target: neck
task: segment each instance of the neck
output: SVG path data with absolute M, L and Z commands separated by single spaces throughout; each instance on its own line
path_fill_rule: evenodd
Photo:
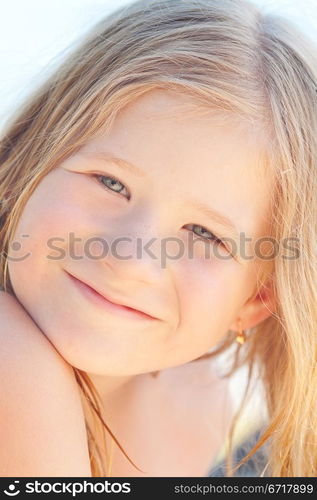
M 102 375 L 91 373 L 87 373 L 97 390 L 99 395 L 102 400 L 106 400 L 111 397 L 114 397 L 119 394 L 126 389 L 127 385 L 131 384 L 134 379 L 135 379 L 136 375 L 122 376 L 114 376 Z

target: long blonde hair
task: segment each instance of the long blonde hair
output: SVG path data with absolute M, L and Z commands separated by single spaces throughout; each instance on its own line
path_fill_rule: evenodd
M 274 271 L 270 275 L 278 301 L 277 311 L 251 330 L 248 340 L 243 346 L 237 346 L 229 375 L 243 365 L 248 367 L 250 381 L 254 364 L 258 364 L 265 391 L 269 420 L 257 443 L 244 460 L 249 459 L 264 443 L 269 444 L 267 475 L 280 477 L 317 476 L 316 396 L 317 382 L 317 267 L 316 263 L 317 249 L 317 61 L 316 48 L 289 22 L 274 15 L 264 15 L 248 0 L 139 0 L 115 11 L 97 24 L 49 77 L 8 120 L 0 143 L 0 217 L 1 287 L 14 294 L 7 271 L 8 244 L 27 200 L 43 177 L 59 163 L 71 155 L 101 130 L 109 130 L 119 110 L 139 96 L 153 89 L 170 89 L 193 97 L 200 107 L 232 113 L 251 124 L 259 122 L 268 140 L 267 154 L 275 179 L 272 216 L 273 237 L 280 242 L 285 238 L 295 238 L 298 245 L 297 259 L 284 258 L 280 252 L 274 259 Z M 102 410 L 95 388 L 86 373 L 74 368 L 78 384 L 97 422 L 111 433 L 102 417 Z M 87 422 L 87 433 L 93 477 L 105 475 L 106 460 Z M 205 356 L 216 356 L 234 344 L 235 333 L 230 331 L 222 343 Z M 232 467 L 231 446 L 227 461 L 227 475 L 232 475 L 240 465 Z M 230 435 L 231 444 L 238 413 L 233 420 Z

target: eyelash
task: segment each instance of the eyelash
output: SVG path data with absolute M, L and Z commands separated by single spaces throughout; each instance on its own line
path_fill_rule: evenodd
M 220 239 L 205 227 L 195 224 L 190 224 L 187 226 L 197 227 L 201 228 L 212 235 L 212 237 L 208 238 L 204 238 L 199 236 L 198 234 L 193 231 L 194 233 L 200 240 L 205 241 L 210 241 L 210 243 L 215 243 L 222 246 L 225 248 L 227 247 L 224 244 L 221 239 Z M 113 176 L 109 176 L 98 174 L 93 174 L 93 177 L 96 178 L 97 182 L 107 188 L 110 192 L 115 193 L 121 194 L 121 192 L 119 191 L 114 191 L 100 180 L 102 178 L 107 178 L 115 181 L 119 183 L 123 186 L 124 186 L 124 184 Z

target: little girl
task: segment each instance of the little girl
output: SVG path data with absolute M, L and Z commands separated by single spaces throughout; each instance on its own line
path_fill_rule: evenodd
M 7 122 L 0 145 L 1 343 L 1 377 L 0 416 L 3 426 L 0 467 L 3 476 L 204 476 L 215 462 L 223 444 L 228 441 L 226 475 L 231 476 L 259 449 L 267 446 L 267 464 L 257 474 L 284 477 L 317 475 L 316 377 L 317 273 L 316 257 L 317 225 L 317 62 L 316 51 L 291 24 L 275 16 L 263 16 L 254 5 L 245 0 L 138 0 L 102 19 L 50 77 Z M 249 369 L 249 384 L 256 366 L 264 389 L 268 420 L 252 450 L 236 465 L 232 460 L 234 430 L 241 409 L 234 415 L 228 395 L 228 377 L 244 364 Z M 216 360 L 229 351 L 233 365 L 223 377 L 214 369 Z

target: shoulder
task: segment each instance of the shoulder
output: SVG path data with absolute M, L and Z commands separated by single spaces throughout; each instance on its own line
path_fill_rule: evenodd
M 6 292 L 0 291 L 0 340 L 2 348 L 1 351 L 1 364 L 2 370 L 7 369 L 12 376 L 14 372 L 17 380 L 24 369 L 30 374 L 35 374 L 38 369 L 42 368 L 48 371 L 48 367 L 53 370 L 54 374 L 66 375 L 70 378 L 74 377 L 72 368 L 62 357 L 58 352 L 53 345 L 36 324 L 31 317 L 17 299 L 12 295 Z
M 1 344 L 0 361 L 0 411 L 1 429 L 0 476 L 22 477 L 29 476 L 90 476 L 90 469 L 84 418 L 79 392 L 73 369 L 66 362 L 35 323 L 15 297 L 0 290 L 0 340 Z

